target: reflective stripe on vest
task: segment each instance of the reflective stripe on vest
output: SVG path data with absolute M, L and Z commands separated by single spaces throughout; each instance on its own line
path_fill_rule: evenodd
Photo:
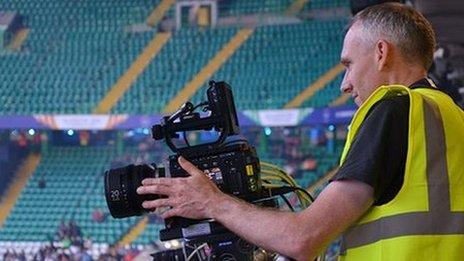
M 464 212 L 451 212 L 450 201 L 449 179 L 448 175 L 447 164 L 445 134 L 442 118 L 439 111 L 438 105 L 430 98 L 424 97 L 424 115 L 426 151 L 427 164 L 426 173 L 428 188 L 428 195 L 429 211 L 425 212 L 413 212 L 382 217 L 373 221 L 357 225 L 351 228 L 345 233 L 342 244 L 341 255 L 348 249 L 368 245 L 384 239 L 388 239 L 401 236 L 418 235 L 441 235 L 464 234 Z

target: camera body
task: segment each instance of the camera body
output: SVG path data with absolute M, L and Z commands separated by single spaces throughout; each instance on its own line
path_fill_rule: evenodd
M 254 148 L 246 143 L 242 142 L 236 144 L 232 144 L 216 150 L 211 151 L 206 154 L 202 153 L 186 156 L 188 160 L 204 172 L 211 180 L 215 182 L 219 189 L 226 193 L 245 199 L 254 195 L 261 190 L 260 170 L 259 159 Z M 179 155 L 173 155 L 169 157 L 169 168 L 171 177 L 186 177 L 187 175 L 178 163 L 178 159 Z
M 206 154 L 202 152 L 196 155 L 189 155 L 188 160 L 204 172 L 218 187 L 222 191 L 227 194 L 233 195 L 249 202 L 261 198 L 262 192 L 262 186 L 260 176 L 260 168 L 259 159 L 254 148 L 245 142 L 241 141 L 234 144 L 230 144 L 219 149 L 210 151 Z M 221 227 L 204 220 L 196 220 L 174 217 L 165 220 L 166 229 L 160 231 L 160 240 L 169 240 L 179 238 L 202 236 L 214 233 L 214 227 Z M 181 177 L 186 177 L 189 175 L 178 164 L 179 154 L 169 156 L 169 172 L 172 178 Z M 200 224 L 195 227 L 196 224 Z

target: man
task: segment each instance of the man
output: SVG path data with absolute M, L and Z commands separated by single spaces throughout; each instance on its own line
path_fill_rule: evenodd
M 341 58 L 346 70 L 341 89 L 351 95 L 360 107 L 352 121 L 339 172 L 310 207 L 299 213 L 288 213 L 259 208 L 223 193 L 199 170 L 183 158 L 179 158 L 179 163 L 191 176 L 187 178 L 167 179 L 146 179 L 138 190 L 140 194 L 165 194 L 168 198 L 144 202 L 143 206 L 148 209 L 166 206 L 173 207 L 163 214 L 163 218 L 178 216 L 193 218 L 213 218 L 243 238 L 262 247 L 299 260 L 312 260 L 334 239 L 344 233 L 341 257 L 346 259 L 389 260 L 419 260 L 424 259 L 463 260 L 464 228 L 464 172 L 459 163 L 464 155 L 464 144 L 460 137 L 464 132 L 464 113 L 445 95 L 438 91 L 426 77 L 426 73 L 431 64 L 435 43 L 434 33 L 428 21 L 419 13 L 404 5 L 389 3 L 368 8 L 355 16 L 345 38 Z

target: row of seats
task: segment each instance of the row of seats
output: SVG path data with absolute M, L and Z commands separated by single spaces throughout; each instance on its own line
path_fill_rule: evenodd
M 236 33 L 238 29 L 234 28 L 200 30 L 193 28 L 185 28 L 174 33 L 172 38 L 145 70 L 138 78 L 131 88 L 123 97 L 112 110 L 113 113 L 146 114 L 158 113 L 162 111 L 164 107 L 214 56 L 232 36 Z
M 164 229 L 165 227 L 163 223 L 148 223 L 145 229 L 144 230 L 132 243 L 136 245 L 148 245 L 159 240 L 159 234 L 160 230 Z
M 309 21 L 295 25 L 270 26 L 259 28 L 250 38 L 212 77 L 213 79 L 224 80 L 230 83 L 233 89 L 236 103 L 239 110 L 252 109 L 258 109 L 281 108 L 324 73 L 338 63 L 342 42 L 342 29 L 347 21 L 341 20 L 331 21 Z M 325 106 L 339 95 L 338 87 L 332 85 L 328 87 L 336 91 L 328 91 L 323 102 L 312 102 L 313 98 L 307 102 L 321 106 Z M 193 100 L 197 102 L 204 99 L 204 91 L 199 91 Z
M 278 13 L 281 13 L 287 9 L 291 4 L 294 0 L 262 0 L 258 1 L 240 0 L 233 0 L 231 1 L 222 1 L 219 5 L 219 12 L 221 16 L 237 16 L 251 14 Z
M 335 8 L 349 8 L 350 6 L 350 1 L 348 0 L 309 0 L 305 6 L 304 5 L 303 11 L 307 11 L 316 9 Z
M 96 242 L 116 243 L 139 220 L 135 217 L 117 220 L 110 217 L 106 218 L 104 222 L 98 223 L 92 220 L 92 212 L 98 209 L 106 211 L 107 207 L 104 195 L 103 172 L 108 168 L 111 161 L 115 156 L 114 149 L 110 147 L 96 148 L 68 147 L 51 147 L 49 152 L 42 156 L 41 162 L 22 193 L 0 232 L 0 241 L 47 241 L 56 237 L 57 228 L 62 220 L 67 221 L 74 220 L 81 229 L 83 237 L 91 239 Z M 45 180 L 45 187 L 40 189 L 39 184 L 40 179 Z
M 221 1 L 219 4 L 219 12 L 220 16 L 237 16 L 253 14 L 261 14 L 278 13 L 282 13 L 290 7 L 295 0 L 261 0 L 257 1 L 241 0 L 232 0 L 230 1 Z M 316 9 L 337 8 L 349 8 L 349 0 L 310 0 L 303 6 L 303 11 L 307 11 Z
M 91 112 L 154 36 L 154 32 L 129 33 L 124 31 L 124 25 L 130 25 L 136 21 L 129 21 L 131 9 L 143 10 L 143 15 L 137 17 L 136 22 L 143 22 L 147 14 L 160 0 L 142 1 L 84 1 L 74 2 L 5 0 L 0 2 L 0 10 L 20 11 L 25 16 L 32 30 L 22 53 L 2 56 L 0 60 L 0 95 L 0 114 L 40 114 L 47 113 L 86 114 Z M 252 36 L 212 78 L 229 82 L 233 87 L 239 109 L 257 109 L 280 108 L 338 61 L 341 42 L 342 28 L 346 21 L 309 21 L 295 25 L 267 26 L 258 28 Z M 113 109 L 113 113 L 147 114 L 160 113 L 163 108 L 210 60 L 238 30 L 238 28 L 206 29 L 186 28 L 177 31 L 132 87 Z M 285 6 L 285 1 L 230 1 L 229 5 Z M 336 95 L 328 91 L 323 100 L 309 103 L 323 106 Z M 204 91 L 200 90 L 193 100 L 198 101 L 204 99 Z M 48 15 L 50 10 L 55 11 L 55 15 Z
M 78 38 L 71 35 L 63 38 L 58 46 L 52 50 L 43 50 L 42 55 L 17 55 L 0 63 L 0 69 L 5 72 L 0 77 L 0 83 L 4 83 L 0 89 L 1 96 L 4 101 L 1 111 L 6 114 L 57 113 L 90 113 L 93 109 L 143 49 L 147 42 L 153 37 L 153 33 L 134 34 L 128 35 L 115 35 L 110 33 L 94 32 Z M 34 41 L 34 33 L 25 46 L 33 51 L 40 49 L 44 43 L 40 40 Z
M 141 23 L 161 0 L 145 0 L 123 1 L 109 1 L 111 0 L 99 1 L 86 0 L 80 1 L 59 1 L 55 0 L 49 1 L 32 1 L 6 0 L 0 2 L 0 9 L 7 11 L 17 11 L 24 15 L 26 25 L 33 29 L 44 27 L 62 27 L 64 22 L 76 26 L 89 26 L 93 27 L 101 21 L 108 21 L 110 26 L 125 26 L 132 23 Z
M 1 114 L 25 114 L 46 113 L 89 114 L 118 79 L 127 69 L 147 44 L 154 36 L 154 32 L 129 33 L 125 31 L 125 27 L 133 24 L 144 23 L 147 16 L 161 0 L 112 1 L 108 0 L 98 1 L 87 0 L 79 1 L 35 1 L 5 0 L 0 2 L 0 11 L 16 11 L 24 16 L 26 25 L 31 31 L 21 53 L 3 55 L 0 61 L 0 70 L 5 73 L 0 74 L 0 88 Z
M 308 21 L 301 24 L 260 27 L 211 78 L 217 80 L 224 80 L 230 83 L 233 89 L 236 103 L 238 110 L 280 108 L 303 90 L 338 62 L 341 49 L 342 31 L 346 21 L 341 19 L 331 21 Z M 233 35 L 238 29 L 233 28 L 200 30 L 192 28 L 188 28 L 176 32 L 173 37 L 150 64 L 136 82 L 111 111 L 115 113 L 146 114 L 160 112 L 163 108 L 207 63 Z M 329 86 L 330 90 L 322 92 L 307 102 L 318 107 L 325 106 L 339 95 L 339 78 Z M 193 96 L 193 101 L 197 103 L 204 99 L 206 84 Z

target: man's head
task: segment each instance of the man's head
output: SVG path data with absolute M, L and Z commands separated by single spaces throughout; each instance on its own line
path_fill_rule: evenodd
M 412 8 L 402 4 L 394 3 L 387 3 L 366 8 L 355 16 L 350 24 L 349 29 L 345 37 L 341 58 L 341 62 L 347 68 L 341 87 L 342 92 L 351 93 L 357 105 L 361 105 L 380 85 L 391 84 L 401 84 L 408 85 L 425 76 L 433 61 L 433 53 L 436 45 L 434 32 L 430 24 L 423 15 Z

